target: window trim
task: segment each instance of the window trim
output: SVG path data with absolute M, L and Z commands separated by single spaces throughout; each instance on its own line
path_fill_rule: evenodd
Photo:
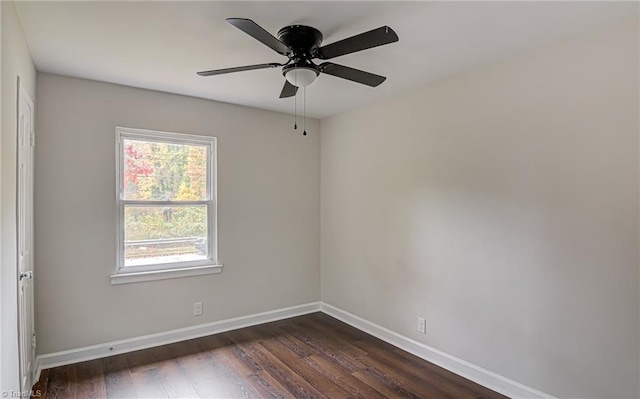
M 115 284 L 142 281 L 216 273 L 221 271 L 222 265 L 218 264 L 217 231 L 217 186 L 216 182 L 217 160 L 216 137 L 121 127 L 116 127 L 116 204 L 117 208 L 116 257 L 116 267 L 115 274 L 111 276 L 111 283 Z M 124 164 L 124 151 L 123 144 L 125 139 L 189 145 L 208 146 L 206 194 L 208 199 L 196 201 L 168 201 L 124 200 L 124 180 L 122 175 Z M 190 261 L 134 266 L 125 266 L 124 255 L 124 211 L 126 205 L 155 206 L 207 205 L 207 230 L 208 254 L 207 259 Z
M 174 278 L 197 276 L 221 273 L 223 265 L 205 265 L 207 266 L 191 267 L 184 267 L 177 269 L 170 269 L 144 272 L 122 273 L 111 275 L 111 284 L 115 285 L 139 282 L 159 280 Z

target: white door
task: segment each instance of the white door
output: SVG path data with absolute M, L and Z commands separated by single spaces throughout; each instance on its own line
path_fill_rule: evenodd
M 17 212 L 18 285 L 19 327 L 20 382 L 22 392 L 31 390 L 33 382 L 33 372 L 35 353 L 35 342 L 33 310 L 33 276 L 32 271 L 33 257 L 33 147 L 35 138 L 33 129 L 34 113 L 33 103 L 18 81 L 18 140 L 17 187 L 18 191 Z

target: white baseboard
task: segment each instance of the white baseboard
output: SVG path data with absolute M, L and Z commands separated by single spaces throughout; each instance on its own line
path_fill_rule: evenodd
M 288 318 L 321 311 L 354 327 L 408 352 L 495 391 L 512 398 L 557 399 L 552 396 L 536 390 L 416 341 L 338 308 L 322 302 L 314 302 L 230 319 L 153 334 L 96 345 L 37 356 L 34 381 L 38 381 L 41 370 L 105 357 L 168 344 Z
M 321 311 L 354 327 L 421 358 L 448 370 L 454 373 L 511 398 L 557 399 L 552 396 L 536 390 L 463 360 L 402 335 L 345 311 L 323 302 L 321 306 Z
M 201 337 L 288 318 L 319 311 L 321 306 L 319 301 L 260 313 L 213 322 L 159 333 L 152 334 L 101 344 L 64 351 L 41 355 L 36 358 L 34 381 L 38 381 L 41 370 L 105 357 L 168 344 Z

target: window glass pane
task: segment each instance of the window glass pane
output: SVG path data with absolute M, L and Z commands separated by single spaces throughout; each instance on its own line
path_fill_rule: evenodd
M 207 200 L 207 146 L 201 145 L 180 144 L 124 139 L 123 144 L 123 184 L 125 200 L 174 201 Z
M 207 205 L 165 207 L 160 205 L 154 207 L 125 205 L 124 214 L 124 230 L 125 235 L 124 250 L 125 266 L 169 263 L 208 259 L 207 222 Z

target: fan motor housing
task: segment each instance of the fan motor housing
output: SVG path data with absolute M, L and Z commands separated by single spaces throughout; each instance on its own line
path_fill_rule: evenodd
M 295 56 L 302 57 L 306 54 L 309 58 L 313 49 L 320 47 L 323 40 L 323 37 L 320 31 L 312 27 L 301 25 L 291 25 L 280 29 L 277 35 L 279 40 L 294 50 Z

